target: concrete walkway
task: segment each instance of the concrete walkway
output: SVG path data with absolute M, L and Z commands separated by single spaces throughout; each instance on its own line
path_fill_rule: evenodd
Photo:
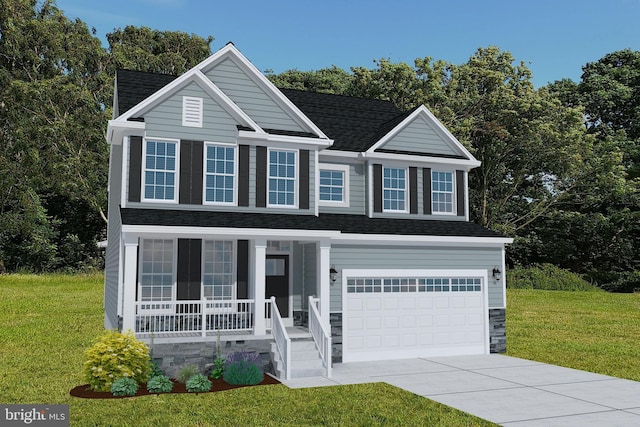
M 493 354 L 489 355 L 424 358 L 403 360 L 338 364 L 334 365 L 332 378 L 318 377 L 294 379 L 282 382 L 291 388 L 299 388 L 377 382 L 384 382 L 504 426 L 524 427 L 535 426 L 640 426 L 640 382 L 626 380 L 502 355 Z

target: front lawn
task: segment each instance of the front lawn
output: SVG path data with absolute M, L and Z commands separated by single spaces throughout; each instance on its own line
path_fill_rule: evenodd
M 617 294 L 602 292 L 577 292 L 522 289 L 507 289 L 507 350 L 509 355 L 633 380 L 640 381 L 640 294 Z
M 110 400 L 88 400 L 69 397 L 69 389 L 85 382 L 81 375 L 85 351 L 102 332 L 102 276 L 25 275 L 0 276 L 0 373 L 0 403 L 45 404 L 70 404 L 71 425 L 88 426 L 238 426 L 331 425 L 372 426 L 376 425 L 487 426 L 494 424 L 386 384 L 369 384 L 292 390 L 283 385 L 252 387 L 198 395 L 166 395 Z

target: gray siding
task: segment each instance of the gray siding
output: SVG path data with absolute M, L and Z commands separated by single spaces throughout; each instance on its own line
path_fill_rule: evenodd
M 381 148 L 395 150 L 434 154 L 455 155 L 459 154 L 450 145 L 446 143 L 430 124 L 426 122 L 423 118 L 419 117 L 411 123 Z
M 236 143 L 237 137 L 236 121 L 196 83 L 192 83 L 170 97 L 145 114 L 146 130 L 147 136 L 215 142 Z M 182 96 L 203 97 L 203 128 L 182 126 Z
M 111 145 L 110 151 L 109 180 L 110 189 L 108 196 L 108 217 L 109 221 L 107 235 L 108 244 L 105 254 L 105 277 L 104 292 L 105 328 L 110 329 L 116 328 L 118 324 L 117 312 L 118 300 L 119 264 L 121 245 L 121 222 L 119 209 L 121 193 L 122 161 L 123 145 Z
M 268 95 L 231 60 L 226 59 L 212 69 L 207 71 L 206 75 L 230 98 L 262 128 L 297 131 L 307 131 L 302 128 Z
M 365 164 L 349 164 L 349 206 L 347 207 L 319 206 L 319 213 L 333 213 L 356 214 L 360 215 L 366 213 L 366 183 Z M 341 164 L 337 162 L 324 162 L 321 158 L 321 163 L 326 164 Z M 311 188 L 315 189 L 315 185 Z
M 333 245 L 331 251 L 331 264 L 335 265 L 339 273 L 338 279 L 331 287 L 331 311 L 342 311 L 342 293 L 341 272 L 345 269 L 475 269 L 488 270 L 489 284 L 488 294 L 489 306 L 497 308 L 504 307 L 502 285 L 491 279 L 491 271 L 493 267 L 502 263 L 501 249 L 495 248 L 487 248 L 409 247 L 387 246 L 374 247 L 353 245 Z

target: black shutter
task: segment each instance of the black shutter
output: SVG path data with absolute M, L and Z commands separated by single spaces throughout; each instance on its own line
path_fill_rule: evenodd
M 141 202 L 141 186 L 142 164 L 142 137 L 138 136 L 131 136 L 129 142 L 130 147 L 129 160 L 129 174 L 128 197 L 129 202 Z
M 431 168 L 423 168 L 423 190 L 424 214 L 428 215 L 432 214 L 432 181 Z
M 239 152 L 238 167 L 238 206 L 249 206 L 249 184 L 250 154 L 250 147 L 247 145 L 239 145 L 238 152 Z
M 418 188 L 417 167 L 409 167 L 409 194 L 410 214 L 418 214 Z
M 300 174 L 299 183 L 299 209 L 309 209 L 309 158 L 310 160 L 309 150 L 300 150 L 299 155 L 299 163 L 300 161 L 299 170 Z
M 203 141 L 193 141 L 181 140 L 180 145 L 180 165 L 179 204 L 202 204 L 203 168 Z
M 200 300 L 201 296 L 201 272 L 202 240 L 198 239 L 178 239 L 177 266 L 177 300 Z
M 248 240 L 238 240 L 237 245 L 237 299 L 244 299 L 248 298 L 248 282 L 249 260 L 249 244 Z
M 378 164 L 373 164 L 373 202 L 374 212 L 383 212 L 382 193 L 382 165 Z
M 256 149 L 256 184 L 255 182 L 256 190 L 256 207 L 266 207 L 267 179 L 267 147 L 257 146 Z
M 465 175 L 463 170 L 456 170 L 456 188 L 457 210 L 457 216 L 465 216 L 465 184 L 464 179 Z

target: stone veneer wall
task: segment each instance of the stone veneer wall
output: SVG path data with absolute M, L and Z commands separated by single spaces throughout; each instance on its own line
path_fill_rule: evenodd
M 342 363 L 342 350 L 343 352 L 342 343 L 342 313 L 330 313 L 330 317 L 332 352 L 332 363 Z
M 490 347 L 490 353 L 506 353 L 506 309 L 489 309 L 489 325 Z
M 189 365 L 193 365 L 197 366 L 200 372 L 206 374 L 216 355 L 216 341 L 209 342 L 164 344 L 149 344 L 154 359 L 161 369 L 167 376 L 175 378 L 179 370 L 183 367 Z M 269 355 L 271 340 L 247 340 L 245 341 L 222 341 L 220 344 L 220 352 L 223 357 L 235 351 L 255 351 L 259 353 L 262 359 L 264 372 L 273 373 Z

